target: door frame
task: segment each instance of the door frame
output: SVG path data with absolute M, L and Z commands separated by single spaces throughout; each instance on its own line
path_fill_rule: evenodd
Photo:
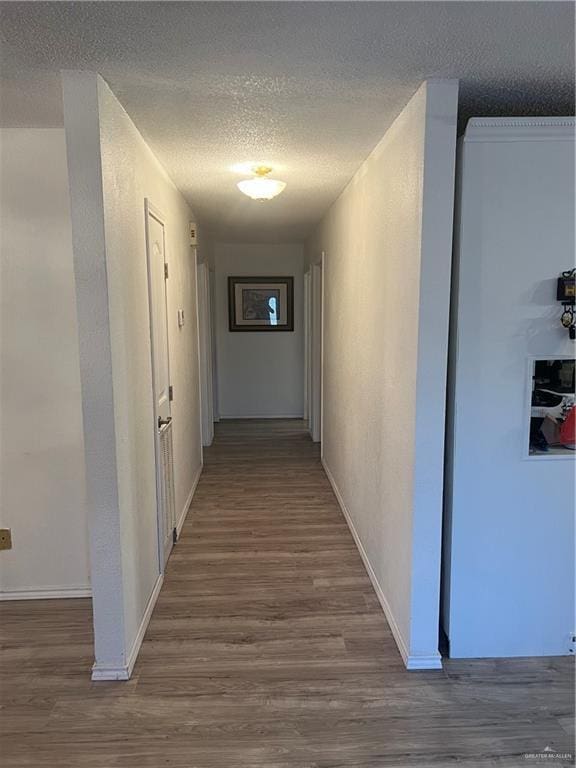
M 144 198 L 145 218 L 145 234 L 149 315 L 149 324 L 151 359 L 152 400 L 152 425 L 154 441 L 156 481 L 157 532 L 158 538 L 158 556 L 160 572 L 164 573 L 172 546 L 166 551 L 163 544 L 169 537 L 165 537 L 162 486 L 163 481 L 160 439 L 158 427 L 157 397 L 154 364 L 154 321 L 152 287 L 152 267 L 150 257 L 149 217 L 152 217 L 162 225 L 164 232 L 164 260 L 167 264 L 166 231 L 166 219 L 161 210 L 151 203 L 150 198 Z M 168 293 L 165 283 L 166 297 L 166 312 L 167 350 L 168 370 L 170 376 Z

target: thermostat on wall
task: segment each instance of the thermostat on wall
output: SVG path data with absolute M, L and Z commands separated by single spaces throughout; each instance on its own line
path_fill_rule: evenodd
M 196 224 L 191 222 L 189 225 L 190 242 L 190 246 L 195 246 L 198 244 L 197 241 L 197 229 Z

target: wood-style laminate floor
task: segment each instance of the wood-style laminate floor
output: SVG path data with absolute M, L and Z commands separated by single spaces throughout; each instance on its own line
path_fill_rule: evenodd
M 1 768 L 31 767 L 76 768 L 150 767 L 207 768 L 377 768 L 385 766 L 542 766 L 543 761 L 524 759 L 523 753 L 540 752 L 548 746 L 559 751 L 573 751 L 573 660 L 569 658 L 447 662 L 441 672 L 406 672 L 354 544 L 320 464 L 317 450 L 298 421 L 221 423 L 213 447 L 205 452 L 205 468 L 181 537 L 170 560 L 165 584 L 152 618 L 132 680 L 126 683 L 91 683 L 88 675 L 92 660 L 90 602 L 85 600 L 23 602 L 0 604 L 2 652 L 1 671 Z M 570 765 L 570 760 L 554 760 L 552 765 Z

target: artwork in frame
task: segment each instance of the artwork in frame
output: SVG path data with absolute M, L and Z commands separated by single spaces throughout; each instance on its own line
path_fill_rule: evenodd
M 229 325 L 229 331 L 256 331 L 261 332 L 294 331 L 294 305 L 293 277 L 232 277 L 228 277 Z
M 550 457 L 568 455 L 575 456 L 576 442 L 576 411 L 575 358 L 551 358 L 549 359 L 534 359 L 531 364 L 530 377 L 531 381 L 529 445 L 529 455 Z

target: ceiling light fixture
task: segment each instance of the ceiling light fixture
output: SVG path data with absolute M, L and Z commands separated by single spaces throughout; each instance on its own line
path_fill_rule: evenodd
M 237 185 L 241 192 L 254 200 L 263 201 L 272 199 L 281 193 L 286 188 L 286 183 L 281 181 L 268 178 L 268 174 L 272 172 L 272 168 L 265 166 L 257 166 L 252 169 L 255 178 L 241 181 Z

